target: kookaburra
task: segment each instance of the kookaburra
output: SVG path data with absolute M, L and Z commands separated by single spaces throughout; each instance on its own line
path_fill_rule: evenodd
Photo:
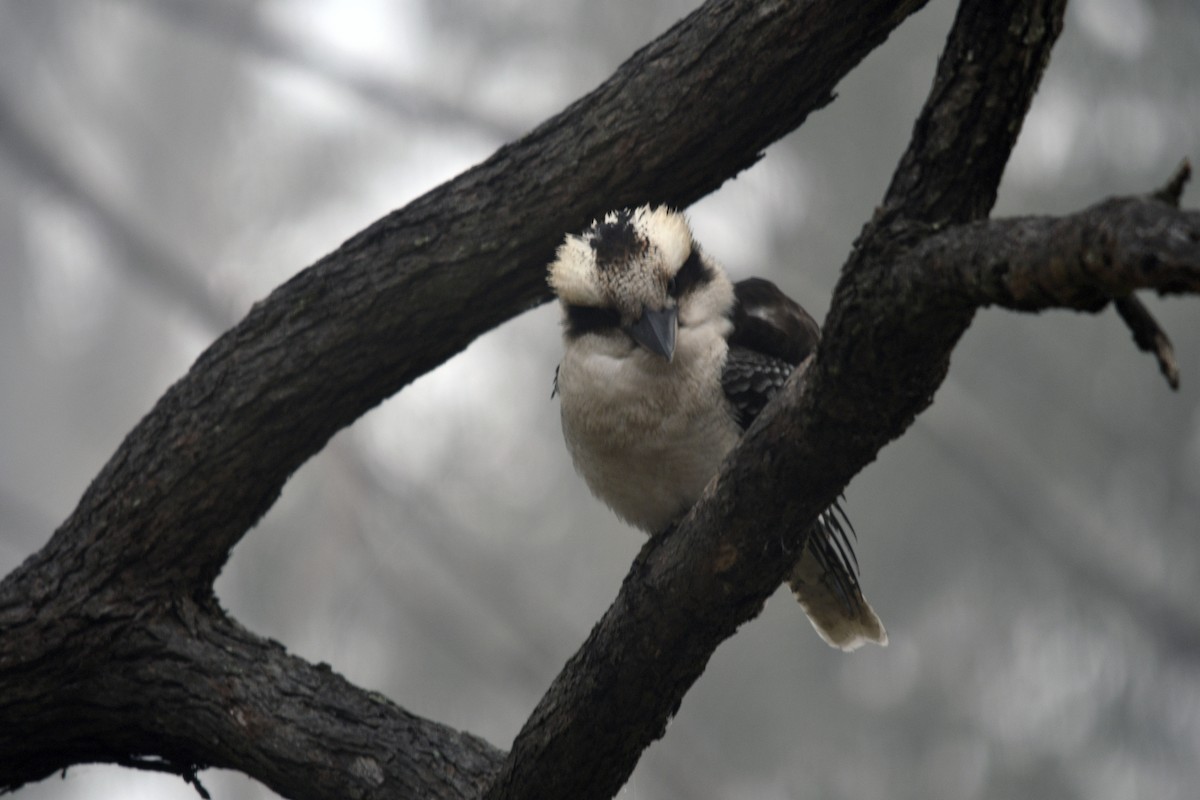
M 700 250 L 683 215 L 666 208 L 643 207 L 609 213 L 579 236 L 568 235 L 549 268 L 548 280 L 564 311 L 565 352 L 555 378 L 565 440 L 576 468 L 594 493 L 626 521 L 653 535 L 668 529 L 685 515 L 749 425 L 798 364 L 815 350 L 820 330 L 814 319 L 767 280 L 751 279 L 732 284 L 720 264 Z M 851 651 L 869 641 L 886 644 L 887 635 L 878 617 L 860 593 L 853 553 L 834 506 L 821 515 L 788 581 L 817 632 L 832 646 Z

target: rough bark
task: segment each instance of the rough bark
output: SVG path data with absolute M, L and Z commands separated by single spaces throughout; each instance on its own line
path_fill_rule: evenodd
M 6 782 L 26 775 L 39 777 L 75 764 L 102 761 L 142 767 L 155 766 L 186 776 L 203 766 L 223 766 L 247 772 L 287 797 L 332 796 L 359 798 L 382 796 L 460 798 L 478 795 L 503 754 L 480 739 L 410 715 L 381 696 L 353 687 L 325 664 L 312 665 L 287 654 L 281 644 L 250 634 L 212 605 L 201 607 L 188 598 L 176 598 L 161 606 L 155 598 L 135 597 L 68 610 L 52 624 L 76 631 L 65 644 L 32 663 L 5 664 L 4 679 L 20 685 L 3 691 L 3 772 Z M 46 629 L 35 621 L 16 630 L 5 629 L 13 647 L 35 650 L 27 639 Z M 316 774 L 326 786 L 316 795 L 310 784 Z
M 507 757 L 480 740 L 419 718 L 241 629 L 219 610 L 210 589 L 232 546 L 269 507 L 289 475 L 346 424 L 501 321 L 546 298 L 543 268 L 560 236 L 608 207 L 650 201 L 686 205 L 754 161 L 762 148 L 830 99 L 833 85 L 919 3 L 839 3 L 711 2 L 637 54 L 599 89 L 475 169 L 379 221 L 280 288 L 212 346 L 131 433 L 48 545 L 0 583 L 0 788 L 12 788 L 84 760 L 129 763 L 144 755 L 185 776 L 201 764 L 238 768 L 288 797 L 609 797 L 623 784 L 644 748 L 659 735 L 718 644 L 761 610 L 818 512 L 931 402 L 957 341 L 979 307 L 1098 309 L 1138 288 L 1200 293 L 1200 217 L 1159 196 L 1107 201 L 1068 218 L 986 221 L 1001 173 L 1060 27 L 1064 2 L 963 2 L 931 93 L 879 214 L 868 223 L 842 273 L 817 357 L 761 416 L 680 528 L 645 545 L 611 607 L 538 705 Z

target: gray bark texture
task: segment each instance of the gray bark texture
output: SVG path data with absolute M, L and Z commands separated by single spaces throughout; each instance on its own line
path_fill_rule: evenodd
M 761 416 L 681 526 L 645 545 L 609 610 L 546 692 L 508 754 L 473 736 L 418 717 L 242 628 L 219 608 L 211 588 L 231 549 L 275 501 L 288 477 L 345 426 L 500 323 L 549 298 L 543 271 L 561 237 L 610 208 L 650 202 L 686 206 L 758 160 L 762 150 L 831 100 L 834 85 L 923 2 L 712 0 L 633 56 L 599 88 L 478 166 L 373 224 L 280 287 L 209 347 L 128 436 L 48 543 L 0 584 L 0 792 L 81 763 L 108 762 L 193 776 L 206 765 L 239 770 L 292 798 L 605 798 L 615 795 L 681 703 L 717 646 L 757 614 L 780 583 L 815 516 L 932 402 L 954 348 L 978 308 L 1102 310 L 1115 301 L 1141 347 L 1174 364 L 1168 341 L 1132 292 L 1200 293 L 1200 214 L 1177 207 L 1186 169 L 1156 194 L 1107 200 L 1067 217 L 988 220 L 998 183 L 1062 24 L 1065 0 L 964 0 L 939 65 L 934 85 L 887 193 L 843 267 L 819 351 Z

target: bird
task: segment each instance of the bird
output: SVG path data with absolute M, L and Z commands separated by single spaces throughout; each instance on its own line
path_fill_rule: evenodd
M 644 206 L 610 211 L 580 234 L 567 234 L 547 270 L 547 280 L 562 309 L 564 352 L 555 374 L 552 394 L 559 397 L 563 436 L 574 465 L 594 495 L 610 507 L 620 519 L 654 536 L 673 528 L 694 505 L 728 453 L 797 366 L 815 352 L 821 329 L 812 317 L 767 279 L 751 278 L 732 284 L 723 266 L 700 247 L 684 214 L 667 206 Z M 836 502 L 819 517 L 787 581 L 822 640 L 846 652 L 871 642 L 886 646 L 887 635 L 881 621 L 860 590 L 856 557 L 846 530 L 854 531 L 840 504 Z

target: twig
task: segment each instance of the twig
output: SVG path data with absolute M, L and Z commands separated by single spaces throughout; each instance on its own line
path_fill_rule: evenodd
M 197 771 L 206 768 L 202 765 L 192 764 L 179 764 L 171 760 L 155 757 L 147 757 L 132 756 L 115 762 L 120 766 L 146 771 L 158 772 L 177 775 L 194 788 L 203 800 L 211 800 L 211 795 L 201 783 L 197 775 Z
M 1146 307 L 1133 294 L 1114 299 L 1114 307 L 1131 331 L 1135 342 L 1140 350 L 1154 354 L 1159 364 L 1160 370 L 1173 390 L 1178 390 L 1180 377 L 1178 364 L 1170 340 Z M 1171 183 L 1161 192 L 1170 189 L 1175 183 L 1174 178 Z M 1183 173 L 1182 169 L 1178 175 Z
M 1189 159 L 1184 158 L 1178 166 L 1167 183 L 1162 187 L 1154 192 L 1152 196 L 1175 207 L 1179 207 L 1183 189 L 1191 175 L 1191 165 Z

